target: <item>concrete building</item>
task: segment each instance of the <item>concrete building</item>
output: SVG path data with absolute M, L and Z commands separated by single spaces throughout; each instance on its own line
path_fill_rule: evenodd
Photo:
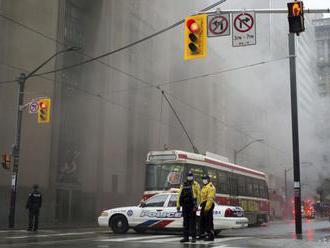
M 330 51 L 330 18 L 323 18 L 321 19 L 317 19 L 313 21 L 315 28 L 315 34 L 317 42 L 317 59 L 318 57 L 317 63 L 319 70 L 319 83 L 318 83 L 321 96 L 328 96 L 330 92 L 330 55 L 329 57 Z
M 239 162 L 250 167 L 263 169 L 267 172 L 282 175 L 284 170 L 279 165 L 291 162 L 291 132 L 287 33 L 288 29 L 286 15 L 259 15 L 257 19 L 257 46 L 233 48 L 231 36 L 209 39 L 208 58 L 187 62 L 183 60 L 183 27 L 179 26 L 149 40 L 88 64 L 29 80 L 27 84 L 25 102 L 41 95 L 51 96 L 53 103 L 52 120 L 50 125 L 38 125 L 35 116 L 24 113 L 22 147 L 22 159 L 20 165 L 17 212 L 17 223 L 23 223 L 26 219 L 23 206 L 27 193 L 33 183 L 39 183 L 45 196 L 45 208 L 40 219 L 45 222 L 94 222 L 101 209 L 135 203 L 141 198 L 144 187 L 144 163 L 147 152 L 151 150 L 162 150 L 165 144 L 169 148 L 191 151 L 191 147 L 181 127 L 156 86 L 166 91 L 197 147 L 203 153 L 208 151 L 232 158 L 234 152 L 255 138 L 263 138 L 265 142 L 256 144 L 238 155 Z M 81 52 L 62 54 L 42 71 L 61 68 L 115 50 L 164 28 L 209 5 L 215 1 L 169 0 L 165 1 L 129 0 L 122 1 L 114 0 L 61 0 L 52 2 L 39 0 L 1 0 L 0 5 L 0 25 L 4 33 L 0 37 L 1 70 L 0 81 L 15 79 L 21 71 L 30 71 L 55 52 L 70 46 L 83 47 Z M 0 84 L 0 116 L 7 116 L 0 124 L 0 152 L 9 152 L 14 139 L 17 93 L 15 84 Z M 10 183 L 10 172 L 1 170 L 0 175 L 1 200 L 0 207 L 0 225 L 6 225 Z M 312 72 L 300 79 L 302 96 L 299 102 L 306 113 L 312 112 L 313 85 Z M 248 1 L 227 1 L 222 8 L 234 8 L 238 6 L 249 8 L 263 8 L 276 7 L 272 1 Z M 302 56 L 299 61 L 306 64 L 299 71 L 309 66 L 311 54 L 305 51 L 311 43 L 310 36 L 307 32 L 298 40 Z

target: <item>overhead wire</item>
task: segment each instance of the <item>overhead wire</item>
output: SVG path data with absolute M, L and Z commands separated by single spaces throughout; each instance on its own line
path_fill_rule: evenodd
M 104 62 L 99 60 L 100 59 L 124 50 L 157 36 L 184 23 L 184 19 L 170 25 L 170 26 L 152 34 L 134 42 L 128 44 L 112 51 L 103 54 L 95 57 L 90 57 L 89 55 L 81 54 L 90 58 L 72 65 L 67 66 L 57 69 L 33 75 L 33 77 L 38 77 L 67 70 L 90 63 L 94 61 L 97 61 L 117 71 L 135 79 L 136 80 L 143 83 L 149 87 L 161 90 L 158 86 L 181 82 L 209 76 L 250 67 L 267 63 L 271 62 L 261 62 L 254 64 L 249 65 L 236 68 L 229 69 L 219 72 L 195 76 L 196 77 L 186 79 L 178 80 L 171 82 L 164 82 L 160 84 L 156 85 L 139 78 L 132 74 L 123 71 Z M 9 17 L 0 14 L 3 17 L 17 24 L 22 25 L 26 28 L 56 42 L 59 42 L 55 39 L 46 36 L 40 32 L 36 31 L 17 21 Z M 206 113 L 190 104 L 186 103 L 180 99 L 166 91 L 165 91 L 167 95 L 188 106 L 196 111 L 203 113 Z M 235 131 L 238 131 L 242 134 L 250 138 L 255 138 L 239 129 L 220 121 L 224 125 L 229 128 L 234 128 Z M 200 12 L 207 11 L 217 6 L 226 1 L 227 0 L 221 0 L 209 6 Z M 0 84 L 8 83 L 12 82 L 16 82 L 16 80 L 9 80 L 0 82 Z M 102 97 L 100 94 L 95 94 L 93 96 Z M 216 117 L 208 115 L 214 119 Z M 83 88 L 78 90 L 83 91 Z M 86 95 L 88 91 L 85 90 Z M 220 120 L 216 118 L 218 121 Z

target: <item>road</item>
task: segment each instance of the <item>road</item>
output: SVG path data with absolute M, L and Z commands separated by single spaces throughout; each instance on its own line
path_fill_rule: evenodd
M 99 248 L 136 248 L 141 247 L 146 248 L 153 247 L 162 248 L 181 247 L 226 248 L 249 247 L 257 248 L 260 247 L 297 247 L 301 248 L 306 247 L 330 247 L 330 222 L 325 220 L 314 220 L 310 221 L 304 220 L 304 233 L 303 240 L 296 240 L 293 234 L 294 226 L 293 221 L 272 223 L 266 226 L 259 227 L 255 227 L 233 231 L 233 230 L 224 231 L 212 242 L 199 241 L 195 244 L 188 243 L 186 244 L 180 244 L 180 233 L 175 233 L 165 232 L 159 233 L 149 232 L 145 234 L 137 234 L 132 231 L 124 235 L 119 235 L 113 234 L 110 230 L 101 228 L 53 229 L 42 229 L 36 233 L 28 232 L 24 230 L 15 230 L 11 231 L 5 230 L 0 230 L 0 248 L 5 247 L 9 248 L 14 247 L 30 248 L 34 247 L 71 248 L 88 248 L 92 247 Z

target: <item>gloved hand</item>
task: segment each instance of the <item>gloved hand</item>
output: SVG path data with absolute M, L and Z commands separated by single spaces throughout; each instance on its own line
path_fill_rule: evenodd
M 178 213 L 180 211 L 180 207 L 178 205 L 177 209 Z

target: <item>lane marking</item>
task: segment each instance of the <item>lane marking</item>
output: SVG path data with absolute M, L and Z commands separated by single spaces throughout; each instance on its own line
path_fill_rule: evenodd
M 77 242 L 77 241 L 81 242 L 82 241 L 91 241 L 91 238 L 79 238 L 77 239 L 63 240 L 45 241 L 32 242 L 28 242 L 29 247 L 30 246 L 33 245 L 38 246 L 42 246 L 42 248 L 44 248 L 44 245 L 51 245 L 59 243 Z M 18 248 L 16 247 L 21 247 L 26 248 L 27 244 L 27 243 L 12 243 L 10 244 L 0 244 L 0 247 L 6 248 L 11 247 Z
M 239 248 L 241 247 L 232 246 L 224 244 L 225 245 L 216 246 L 211 247 L 213 248 Z
M 170 237 L 173 237 L 173 235 L 156 235 L 154 236 L 135 237 L 127 238 L 119 238 L 111 239 L 107 239 L 95 240 L 98 241 L 102 241 L 107 242 L 111 241 L 115 242 L 128 241 L 136 241 L 141 240 L 158 239 Z
M 221 243 L 223 242 L 235 240 L 246 239 L 250 239 L 250 237 L 230 237 L 226 238 L 219 238 L 215 239 L 217 243 Z
M 32 233 L 31 235 L 21 236 L 5 237 L 8 239 L 21 239 L 30 238 L 34 238 L 38 237 L 39 238 L 46 237 L 50 237 L 67 236 L 75 236 L 91 234 L 96 234 L 96 232 L 80 232 L 78 233 L 68 233 L 50 234 L 34 234 Z
M 173 238 L 161 239 L 151 240 L 141 241 L 139 242 L 148 243 L 161 243 L 166 242 L 179 241 L 179 240 L 183 238 L 181 237 L 174 237 L 176 238 L 171 237 Z

